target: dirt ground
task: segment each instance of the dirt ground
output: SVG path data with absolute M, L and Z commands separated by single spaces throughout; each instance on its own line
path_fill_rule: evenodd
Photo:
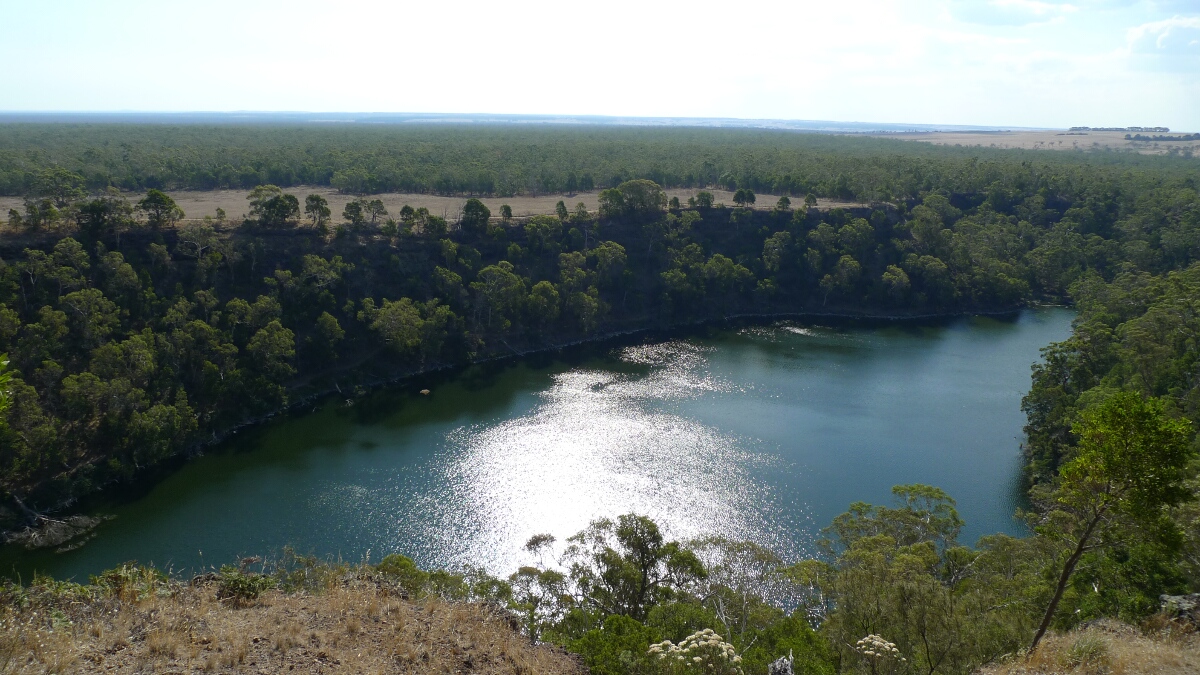
M 201 219 L 205 216 L 216 216 L 216 208 L 223 208 L 230 219 L 240 219 L 248 213 L 247 190 L 215 190 L 211 191 L 173 191 L 169 193 L 184 212 L 187 219 Z M 480 198 L 497 218 L 500 214 L 500 206 L 505 203 L 511 206 L 515 217 L 554 213 L 556 203 L 561 199 L 572 212 L 578 202 L 583 202 L 591 212 L 598 209 L 598 191 L 569 195 L 551 195 Z M 467 197 L 452 197 L 424 194 L 398 193 L 370 195 L 371 199 L 381 199 L 390 214 L 397 214 L 405 203 L 415 208 L 425 207 L 433 214 L 456 220 Z M 354 196 L 340 194 L 331 188 L 318 186 L 298 186 L 285 190 L 299 198 L 302 204 L 308 194 L 322 194 L 328 201 L 335 220 L 339 221 L 344 206 Z M 22 199 L 14 197 L 0 197 L 0 219 L 5 219 L 10 208 L 22 209 Z M 757 194 L 756 209 L 771 209 L 778 200 L 778 195 Z M 676 189 L 667 191 L 668 196 L 677 196 L 683 204 L 700 189 Z M 733 206 L 732 191 L 710 189 L 717 201 Z M 822 209 L 862 205 L 832 200 L 819 199 L 818 207 Z M 144 195 L 130 192 L 127 196 L 133 202 Z M 798 205 L 803 201 L 793 198 L 793 207 Z
M 1132 150 L 1144 154 L 1167 154 L 1171 147 L 1200 149 L 1200 141 L 1151 142 L 1125 140 L 1125 132 L 1011 131 L 996 132 L 908 132 L 877 135 L 883 137 L 904 140 L 929 142 L 941 145 L 979 146 L 1000 148 L 1019 149 L 1084 150 L 1111 148 L 1118 150 Z
M 333 674 L 338 673 L 447 673 L 576 675 L 585 671 L 575 658 L 552 646 L 532 646 L 504 613 L 481 604 L 431 599 L 415 602 L 388 595 L 368 585 L 339 586 L 319 595 L 268 592 L 247 606 L 233 606 L 217 600 L 213 585 L 186 588 L 169 596 L 95 607 L 71 620 L 60 612 L 48 618 L 35 612 L 13 613 L 0 606 L 0 673 L 169 673 L 180 674 L 259 673 Z

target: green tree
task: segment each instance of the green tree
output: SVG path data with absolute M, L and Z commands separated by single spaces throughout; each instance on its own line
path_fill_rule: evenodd
M 706 572 L 696 555 L 677 542 L 666 542 L 656 523 L 647 517 L 627 514 L 615 520 L 603 519 L 593 521 L 588 528 L 568 539 L 568 547 L 564 554 L 581 603 L 609 615 L 624 615 L 643 622 L 652 607 L 675 592 L 687 588 L 705 577 Z
M 369 327 L 380 335 L 391 348 L 401 353 L 407 353 L 420 346 L 424 322 L 417 307 L 410 298 L 405 297 L 397 301 L 383 300 L 382 308 L 376 308 L 373 300 L 369 298 L 363 300 L 363 310 L 358 313 L 359 320 L 368 323 Z
M 298 199 L 293 195 L 284 193 L 281 189 L 273 185 L 259 185 L 247 196 L 251 203 L 250 216 L 258 221 L 261 226 L 273 228 L 282 227 L 290 223 L 300 215 L 300 207 Z
M 599 212 L 601 217 L 607 219 L 629 218 L 635 220 L 649 220 L 659 216 L 667 204 L 666 194 L 659 185 L 649 180 L 639 179 L 624 182 L 616 187 L 602 191 L 599 197 Z
M 540 327 L 548 325 L 558 318 L 560 310 L 560 296 L 553 283 L 546 280 L 542 280 L 533 285 L 526 302 L 532 324 Z
M 792 239 L 791 234 L 785 231 L 781 231 L 769 236 L 764 242 L 762 257 L 764 268 L 771 273 L 779 272 L 790 250 Z
M 381 199 L 374 199 L 366 203 L 364 208 L 370 219 L 372 225 L 376 224 L 379 217 L 387 215 L 387 211 Z
M 744 188 L 740 188 L 735 191 L 732 199 L 737 206 L 743 207 L 754 204 L 754 192 Z
M 337 359 L 337 345 L 345 338 L 345 332 L 340 325 L 336 317 L 328 312 L 322 312 L 318 317 L 315 324 L 316 342 L 323 353 L 329 358 Z
M 277 320 L 272 320 L 256 333 L 247 344 L 247 350 L 253 361 L 256 370 L 274 383 L 281 383 L 296 372 L 290 362 L 295 358 L 295 346 L 294 333 L 285 327 Z
M 331 215 L 331 210 L 326 199 L 322 195 L 316 194 L 309 194 L 305 200 L 305 214 L 312 218 L 312 223 L 315 227 L 319 227 L 327 223 Z
M 79 204 L 75 217 L 80 229 L 85 235 L 97 238 L 111 234 L 119 247 L 121 233 L 133 224 L 133 206 L 115 190 L 108 194 Z
M 1177 527 L 1168 515 L 1168 509 L 1192 497 L 1184 485 L 1187 466 L 1197 453 L 1190 445 L 1192 435 L 1189 421 L 1167 416 L 1162 399 L 1144 398 L 1135 392 L 1119 392 L 1081 412 L 1072 430 L 1079 440 L 1075 457 L 1063 466 L 1052 490 L 1039 496 L 1045 510 L 1037 533 L 1066 543 L 1056 586 L 1029 650 L 1035 650 L 1048 628 L 1077 565 L 1086 552 L 1111 545 L 1136 533 L 1165 533 Z
M 710 209 L 714 206 L 715 200 L 714 195 L 710 192 L 701 190 L 695 195 L 695 201 L 696 207 L 702 210 Z
M 471 289 L 475 291 L 479 299 L 476 305 L 476 312 L 484 315 L 476 318 L 477 322 L 482 319 L 487 326 L 491 327 L 495 319 L 500 319 L 500 328 L 505 329 L 510 325 L 510 319 L 525 299 L 526 294 L 524 281 L 514 273 L 514 267 L 508 261 L 500 261 L 495 265 L 487 266 L 480 270 L 475 281 L 470 284 Z
M 901 268 L 894 265 L 888 265 L 881 278 L 884 285 L 888 292 L 893 298 L 898 300 L 904 298 L 910 287 L 910 280 L 906 272 Z
M 367 215 L 364 200 L 356 199 L 347 203 L 343 210 L 342 217 L 352 225 L 357 227 L 365 224 Z
M 475 234 L 479 234 L 487 231 L 488 225 L 491 217 L 491 213 L 487 206 L 477 198 L 469 198 L 463 207 L 460 223 L 460 227 L 466 232 Z
M 136 208 L 145 214 L 149 225 L 156 228 L 169 227 L 185 216 L 184 212 L 180 209 L 172 198 L 163 192 L 152 188 L 144 198 L 137 203 Z
M 526 223 L 524 228 L 529 245 L 532 250 L 539 253 L 553 253 L 559 239 L 562 235 L 562 222 L 555 217 L 547 216 L 534 216 Z
M 39 197 L 51 200 L 56 207 L 60 209 L 67 207 L 71 203 L 85 197 L 84 178 L 78 174 L 61 167 L 56 166 L 36 172 L 33 184 L 33 193 Z

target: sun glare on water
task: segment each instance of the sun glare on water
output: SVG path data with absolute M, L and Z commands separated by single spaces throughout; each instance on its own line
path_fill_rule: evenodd
M 750 469 L 768 460 L 745 448 L 749 442 L 670 411 L 670 402 L 734 389 L 707 372 L 704 350 L 686 342 L 673 342 L 622 350 L 622 361 L 651 366 L 649 374 L 640 376 L 592 369 L 576 369 L 557 375 L 538 406 L 527 415 L 493 424 L 464 425 L 449 435 L 447 452 L 440 468 L 450 491 L 436 497 L 440 522 L 434 529 L 441 541 L 439 558 L 462 564 L 483 564 L 493 570 L 512 570 L 523 561 L 520 548 L 531 535 L 549 531 L 561 540 L 584 528 L 592 519 L 634 512 L 654 518 L 675 538 L 715 534 L 744 539 L 763 539 L 757 505 L 771 502 L 764 487 L 753 479 Z

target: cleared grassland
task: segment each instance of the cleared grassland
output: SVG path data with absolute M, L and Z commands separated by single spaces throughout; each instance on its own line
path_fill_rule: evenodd
M 199 220 L 206 216 L 215 216 L 218 208 L 224 209 L 229 219 L 240 219 L 249 212 L 247 192 L 242 190 L 214 190 L 210 191 L 175 191 L 169 193 L 184 212 L 187 220 Z M 512 208 L 514 217 L 553 214 L 558 201 L 563 201 L 569 210 L 573 211 L 577 203 L 583 202 L 590 212 L 598 210 L 598 191 L 571 194 L 521 195 L 510 197 L 482 196 L 478 198 L 491 210 L 493 217 L 499 217 L 501 205 L 507 204 Z M 468 197 L 407 193 L 383 193 L 365 197 L 382 200 L 389 213 L 395 216 L 406 203 L 414 208 L 426 208 L 433 214 L 456 221 Z M 318 193 L 328 200 L 335 222 L 340 222 L 342 209 L 357 196 L 342 194 L 327 186 L 298 186 L 284 189 L 287 193 L 295 194 L 303 204 L 305 196 Z M 23 209 L 22 199 L 14 197 L 0 197 L 0 219 L 7 218 L 8 209 Z M 779 199 L 779 195 L 761 194 L 756 196 L 755 209 L 772 209 Z M 818 199 L 818 208 L 825 209 L 863 205 L 838 200 Z M 733 206 L 733 192 L 708 188 L 718 202 Z M 701 189 L 675 189 L 666 191 L 669 196 L 676 196 L 684 203 Z M 144 193 L 127 193 L 127 198 L 134 202 L 143 197 Z M 800 206 L 804 199 L 792 197 L 793 206 Z
M 919 141 L 948 146 L 976 146 L 1003 149 L 1035 149 L 1079 151 L 1103 150 L 1108 149 L 1135 152 L 1141 154 L 1167 154 L 1171 149 L 1200 148 L 1200 141 L 1134 141 L 1124 139 L 1125 132 L 1008 131 L 994 132 L 909 132 L 880 135 L 876 137 L 910 141 Z

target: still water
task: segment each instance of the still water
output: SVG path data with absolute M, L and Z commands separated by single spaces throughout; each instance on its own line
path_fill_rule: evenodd
M 1041 347 L 1069 336 L 1072 311 L 1039 308 L 1002 319 L 975 317 L 933 322 L 783 322 L 580 348 L 569 352 L 471 368 L 451 376 L 380 392 L 354 402 L 338 401 L 254 429 L 169 475 L 132 501 L 101 506 L 97 511 L 114 515 L 84 547 L 64 553 L 0 550 L 0 568 L 26 576 L 34 569 L 78 579 L 133 558 L 184 572 L 230 562 L 239 556 L 275 553 L 288 544 L 303 552 L 355 561 L 403 551 L 425 567 L 479 565 L 506 575 L 524 561 L 520 548 L 532 534 L 550 532 L 561 541 L 595 518 L 635 512 L 652 516 L 676 539 L 711 533 L 758 541 L 792 560 L 811 552 L 819 530 L 853 501 L 888 502 L 892 484 L 918 482 L 940 486 L 957 499 L 968 543 L 987 532 L 1022 532 L 1011 516 L 1018 503 L 1022 415 L 1019 406 Z

